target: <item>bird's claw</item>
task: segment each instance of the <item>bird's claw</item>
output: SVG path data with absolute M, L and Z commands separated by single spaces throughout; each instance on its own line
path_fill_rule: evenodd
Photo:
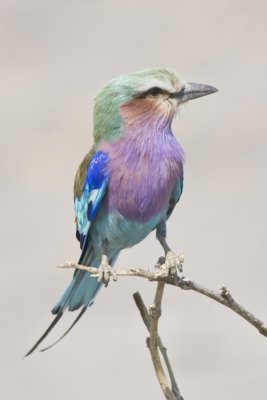
M 178 254 L 178 255 L 172 252 L 173 251 L 168 251 L 165 257 L 160 257 L 157 262 L 155 266 L 156 269 L 160 270 L 159 274 L 162 274 L 166 276 L 169 275 L 173 276 L 177 275 L 177 271 L 182 272 L 183 270 L 184 254 L 182 253 Z
M 168 251 L 165 258 L 165 266 L 167 270 L 168 270 L 170 275 L 174 275 L 177 273 L 177 269 L 180 272 L 184 271 L 183 270 L 184 254 L 182 253 L 178 254 L 178 255 L 172 252 L 173 251 Z
M 155 263 L 155 268 L 158 269 L 162 268 L 163 266 L 164 264 L 165 266 L 165 257 L 162 256 L 160 257 L 159 258 L 156 264 Z
M 107 256 L 103 254 L 102 258 L 101 265 L 100 263 L 98 274 L 98 278 L 97 280 L 105 285 L 105 287 L 107 287 L 111 276 L 113 279 L 113 281 L 117 281 L 117 276 L 115 270 L 114 271 L 110 265 L 109 265 Z

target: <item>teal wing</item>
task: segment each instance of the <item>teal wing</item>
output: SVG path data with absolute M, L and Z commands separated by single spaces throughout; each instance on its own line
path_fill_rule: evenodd
M 74 206 L 76 218 L 76 236 L 80 243 L 81 248 L 83 248 L 89 231 L 90 226 L 99 208 L 106 190 L 109 178 L 107 165 L 108 161 L 108 156 L 105 152 L 98 151 L 92 158 L 88 168 L 81 196 L 75 196 L 74 201 Z

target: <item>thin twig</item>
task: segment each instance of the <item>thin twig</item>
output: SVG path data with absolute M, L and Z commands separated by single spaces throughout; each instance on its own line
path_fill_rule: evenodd
M 220 292 L 216 292 L 207 288 L 200 284 L 190 280 L 188 283 L 188 288 L 204 295 L 218 302 L 227 307 L 239 315 L 247 321 L 257 329 L 263 336 L 267 337 L 267 324 L 258 318 L 244 307 L 234 300 L 228 289 L 223 285 L 219 286 Z
M 165 283 L 163 282 L 158 282 L 155 296 L 154 303 L 150 306 L 149 311 L 151 324 L 150 322 L 150 332 L 149 347 L 155 371 L 160 385 L 166 399 L 171 400 L 177 400 L 176 396 L 172 392 L 169 386 L 168 381 L 163 368 L 162 365 L 158 349 L 158 322 L 161 315 L 161 304 Z
M 180 393 L 180 391 L 176 382 L 172 368 L 167 354 L 167 350 L 163 345 L 159 336 L 158 341 L 158 346 L 161 352 L 168 371 L 171 383 L 171 388 L 174 395 L 176 396 L 177 400 L 183 400 L 183 398 Z
M 133 295 L 133 297 L 135 301 L 135 303 L 140 313 L 144 323 L 149 332 L 150 332 L 150 317 L 147 309 L 139 292 L 135 292 Z
M 183 400 L 176 382 L 170 362 L 167 354 L 167 350 L 165 346 L 164 346 L 160 337 L 159 335 L 158 338 L 158 346 L 161 353 L 163 357 L 165 364 L 167 368 L 171 383 L 172 388 L 171 388 L 173 393 L 177 396 L 177 399 Z M 145 305 L 139 292 L 137 292 L 133 294 L 133 296 L 136 305 L 139 310 L 144 323 L 150 333 L 150 317 L 147 309 Z
M 140 268 L 132 268 L 125 270 L 116 270 L 116 276 L 132 276 L 141 277 L 152 281 L 163 282 L 180 288 L 186 290 L 192 290 L 208 297 L 226 306 L 246 320 L 258 330 L 263 335 L 267 338 L 267 323 L 265 323 L 234 300 L 228 289 L 224 285 L 220 287 L 220 291 L 218 292 L 208 289 L 201 284 L 183 277 L 173 276 L 169 275 L 163 268 L 154 272 Z M 89 267 L 73 263 L 67 263 L 57 266 L 61 268 L 71 268 L 83 270 L 89 272 L 92 277 L 98 278 L 98 269 L 93 267 Z

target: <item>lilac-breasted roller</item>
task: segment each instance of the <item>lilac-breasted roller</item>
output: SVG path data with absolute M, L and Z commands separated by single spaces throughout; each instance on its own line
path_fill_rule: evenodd
M 26 355 L 32 353 L 60 319 L 65 310 L 73 311 L 81 308 L 80 313 L 72 325 L 64 335 L 72 328 L 87 308 L 93 304 L 94 299 L 102 284 L 107 284 L 111 270 L 121 250 L 141 242 L 151 231 L 156 230 L 156 236 L 165 251 L 166 263 L 173 264 L 176 256 L 170 250 L 166 242 L 166 223 L 181 195 L 183 188 L 183 166 L 184 154 L 171 129 L 172 121 L 180 105 L 189 100 L 210 94 L 217 91 L 214 87 L 202 84 L 184 82 L 169 70 L 153 68 L 121 76 L 109 82 L 95 97 L 93 129 L 94 143 L 92 148 L 86 155 L 77 171 L 74 184 L 74 204 L 76 219 L 76 235 L 81 247 L 81 255 L 78 263 L 87 266 L 100 267 L 102 277 L 101 281 L 92 278 L 88 272 L 76 270 L 71 282 L 51 311 L 57 316 L 43 335 Z

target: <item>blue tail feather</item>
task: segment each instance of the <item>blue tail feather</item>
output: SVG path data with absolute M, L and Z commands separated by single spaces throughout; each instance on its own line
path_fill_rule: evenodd
M 31 354 L 35 350 L 51 331 L 60 319 L 67 308 L 71 311 L 76 310 L 82 306 L 82 309 L 68 330 L 54 343 L 43 350 L 53 347 L 57 343 L 72 329 L 84 313 L 88 307 L 92 305 L 95 297 L 102 284 L 97 281 L 97 279 L 91 277 L 89 273 L 81 270 L 76 270 L 71 282 L 52 310 L 52 314 L 57 314 L 53 321 L 45 332 L 41 337 L 34 345 L 26 355 L 27 356 Z M 78 263 L 89 266 L 98 267 L 101 261 L 101 254 L 95 254 L 94 250 L 92 246 L 88 246 L 83 252 Z M 119 252 L 117 251 L 109 252 L 109 264 L 112 266 L 115 262 Z
M 67 307 L 70 311 L 74 311 L 78 309 L 82 306 L 91 306 L 95 297 L 102 285 L 102 283 L 99 283 L 96 278 L 92 278 L 88 272 L 79 270 L 76 270 L 74 274 L 73 278 L 71 282 L 52 310 L 52 314 L 57 314 L 63 312 Z M 95 254 L 94 251 L 90 245 L 91 248 L 84 252 L 79 260 L 79 264 L 95 267 L 99 267 L 101 260 L 101 254 Z M 114 252 L 111 251 L 109 255 L 109 262 L 111 266 L 114 264 L 116 259 L 118 255 L 118 251 Z
M 79 270 L 75 270 L 72 281 L 62 295 L 59 300 L 53 308 L 52 311 L 53 314 L 57 314 L 64 311 L 67 307 L 71 311 L 77 310 L 79 308 L 83 305 L 87 306 L 91 305 L 95 296 L 101 285 L 95 278 L 92 278 L 88 272 Z M 83 265 L 90 266 L 98 267 L 101 261 L 101 255 L 94 254 L 93 246 L 86 246 L 85 250 L 83 250 L 80 258 L 78 263 Z

